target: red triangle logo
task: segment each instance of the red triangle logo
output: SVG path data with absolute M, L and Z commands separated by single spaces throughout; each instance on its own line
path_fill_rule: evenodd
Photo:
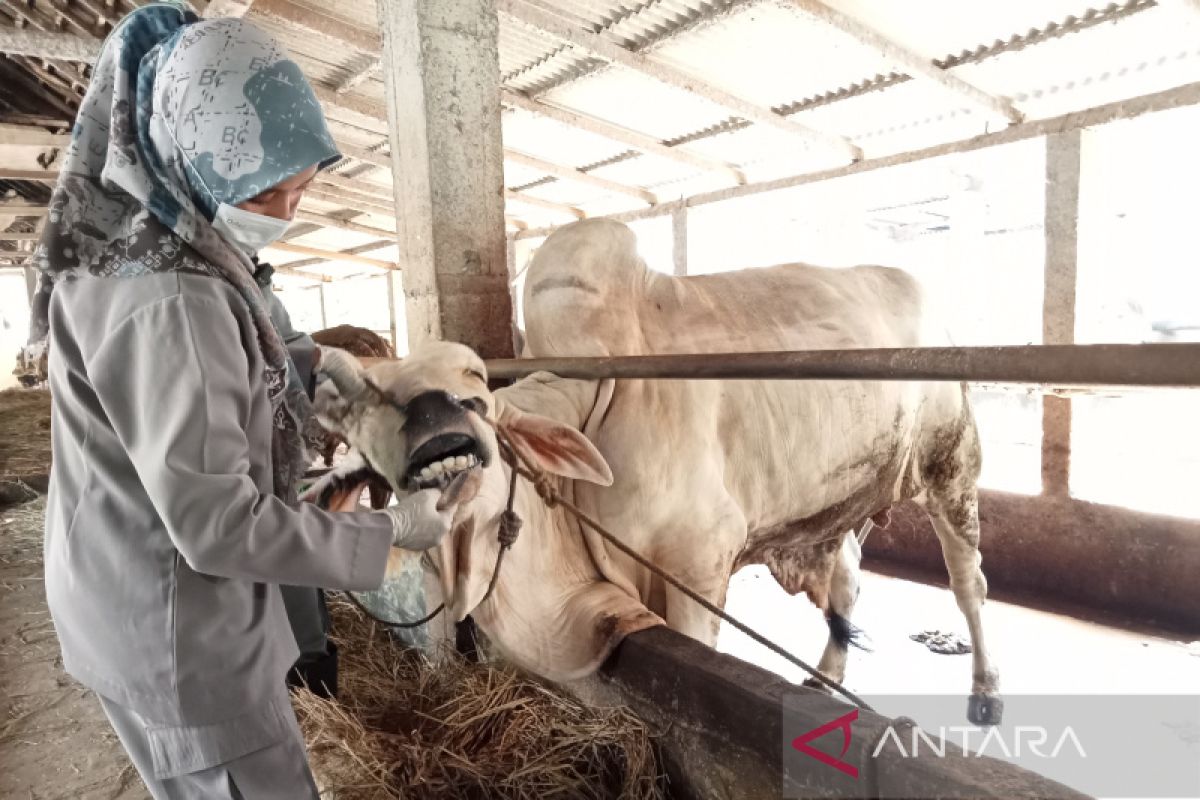
M 851 724 L 858 719 L 859 713 L 858 709 L 854 709 L 848 713 L 797 737 L 792 742 L 793 748 L 817 760 L 846 774 L 852 778 L 857 779 L 859 774 L 858 768 L 807 744 L 835 730 L 841 730 L 843 735 L 843 744 L 840 756 L 844 756 L 850 747 L 852 733 Z

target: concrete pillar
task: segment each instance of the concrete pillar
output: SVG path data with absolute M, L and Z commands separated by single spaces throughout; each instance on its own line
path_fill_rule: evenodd
M 36 292 L 38 276 L 37 270 L 30 266 L 25 266 L 23 269 L 27 290 L 27 297 L 31 308 L 33 303 L 33 299 Z
M 385 278 L 387 285 L 387 292 L 390 336 L 393 352 L 399 355 L 400 351 L 398 344 L 398 330 L 396 308 L 396 300 L 395 281 L 398 273 L 394 270 L 386 273 Z
M 672 211 L 672 231 L 674 272 L 675 276 L 686 276 L 688 272 L 687 260 L 688 256 L 687 217 L 688 210 L 686 205 L 681 205 Z
M 485 357 L 512 356 L 512 309 L 507 280 L 499 91 L 498 26 L 494 0 L 377 0 L 383 39 L 383 61 L 397 218 L 399 262 L 403 271 L 410 348 L 432 339 L 459 341 L 472 347 Z
M 1046 176 L 1044 221 L 1045 257 L 1043 317 L 1043 344 L 1074 344 L 1077 273 L 1079 201 L 1082 131 L 1074 131 L 1050 135 L 1046 140 Z M 1042 483 L 1045 495 L 1065 496 L 1069 494 L 1071 443 L 1071 402 L 1069 398 L 1046 396 L 1043 400 Z

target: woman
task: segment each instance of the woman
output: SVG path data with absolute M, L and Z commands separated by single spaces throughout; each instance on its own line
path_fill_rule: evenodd
M 47 596 L 68 672 L 95 691 L 122 742 L 155 798 L 317 797 L 283 679 L 298 655 L 277 584 L 366 590 L 380 585 L 391 545 L 423 550 L 437 543 L 451 524 L 452 511 L 437 510 L 437 492 L 418 492 L 387 511 L 332 514 L 296 501 L 296 484 L 307 464 L 304 436 L 311 416 L 304 378 L 289 357 L 254 278 L 250 256 L 283 233 L 309 180 L 338 156 L 313 93 L 297 67 L 273 41 L 243 20 L 204 20 L 173 6 L 147 6 L 132 14 L 107 40 L 79 114 L 37 257 L 42 279 L 35 305 L 34 340 L 49 335 L 53 420 L 53 463 L 45 546 Z M 344 365 L 344 353 L 329 349 L 318 358 L 327 372 Z

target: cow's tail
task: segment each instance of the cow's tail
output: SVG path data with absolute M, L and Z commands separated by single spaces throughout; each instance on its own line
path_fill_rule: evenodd
M 826 617 L 832 639 L 841 649 L 846 650 L 852 645 L 861 650 L 868 652 L 873 652 L 870 643 L 870 637 L 860 628 L 856 626 L 845 617 L 831 610 Z

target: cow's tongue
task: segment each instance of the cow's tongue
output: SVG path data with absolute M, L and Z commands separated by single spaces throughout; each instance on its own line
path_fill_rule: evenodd
M 472 468 L 456 475 L 443 491 L 437 505 L 438 510 L 443 510 L 472 501 L 477 495 L 482 482 L 482 469 Z

